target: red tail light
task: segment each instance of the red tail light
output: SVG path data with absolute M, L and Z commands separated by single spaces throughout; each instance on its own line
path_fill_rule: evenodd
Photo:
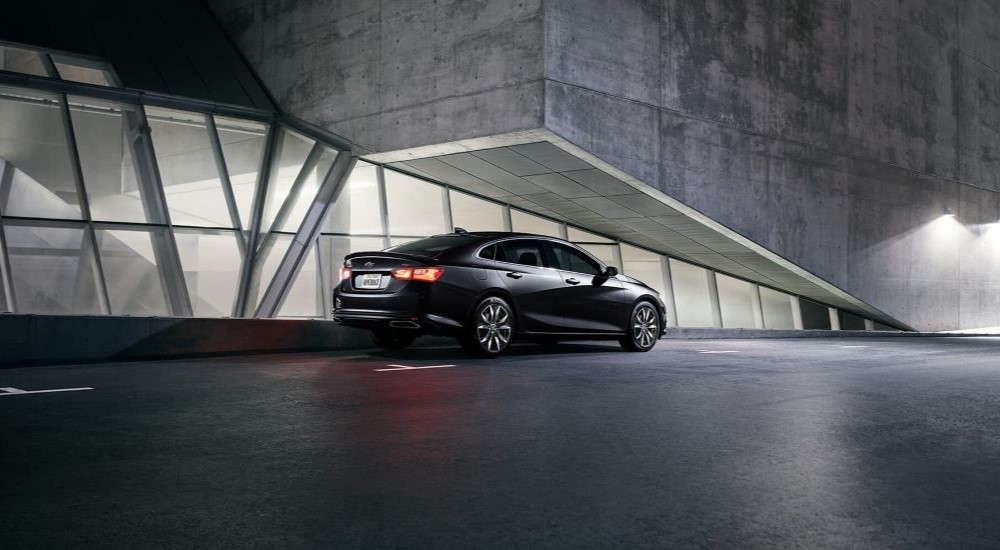
M 351 278 L 352 272 L 351 268 L 347 267 L 341 267 L 340 270 L 340 279 L 341 281 L 346 280 Z
M 443 273 L 443 269 L 438 267 L 430 267 L 426 268 L 403 268 L 392 270 L 392 276 L 397 279 L 406 280 L 411 280 L 429 282 L 435 282 Z

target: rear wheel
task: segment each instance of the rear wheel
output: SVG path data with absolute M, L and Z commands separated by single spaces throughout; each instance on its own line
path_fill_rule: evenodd
M 471 354 L 482 357 L 496 357 L 502 354 L 508 347 L 512 340 L 514 332 L 514 317 L 512 308 L 506 301 L 498 297 L 488 297 L 479 303 L 476 307 L 470 323 L 462 340 L 463 347 Z
M 413 343 L 417 336 L 415 333 L 389 329 L 372 331 L 372 340 L 375 345 L 386 350 L 399 350 L 404 349 Z
M 636 352 L 646 352 L 653 348 L 660 335 L 660 320 L 656 309 L 648 302 L 640 302 L 633 310 L 629 318 L 629 323 L 626 329 L 626 334 L 618 341 L 625 350 Z

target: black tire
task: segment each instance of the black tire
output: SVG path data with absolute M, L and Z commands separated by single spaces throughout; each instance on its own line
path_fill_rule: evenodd
M 401 350 L 406 348 L 411 345 L 418 335 L 413 332 L 401 331 L 399 330 L 385 329 L 383 330 L 376 330 L 371 333 L 373 343 L 380 348 L 387 350 Z
M 626 333 L 619 341 L 620 345 L 627 351 L 636 352 L 647 352 L 653 348 L 660 336 L 661 328 L 661 319 L 656 309 L 651 303 L 643 301 L 638 303 L 634 308 L 629 317 L 629 321 L 626 327 Z
M 498 357 L 504 353 L 512 341 L 515 333 L 515 316 L 512 308 L 504 299 L 497 297 L 487 297 L 476 306 L 465 333 L 461 339 L 462 346 L 471 355 L 488 358 Z

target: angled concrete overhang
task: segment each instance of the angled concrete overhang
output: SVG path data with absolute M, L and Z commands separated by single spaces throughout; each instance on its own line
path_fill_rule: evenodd
M 364 155 L 365 159 L 422 177 L 443 182 L 456 188 L 506 203 L 514 207 L 562 221 L 670 256 L 858 314 L 884 324 L 913 330 L 907 325 L 705 215 L 604 161 L 546 128 L 541 128 L 408 149 Z

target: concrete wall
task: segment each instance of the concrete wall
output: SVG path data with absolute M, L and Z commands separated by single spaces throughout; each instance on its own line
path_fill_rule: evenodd
M 449 0 L 272 3 L 266 0 L 208 0 L 285 110 L 353 139 L 371 151 L 388 151 L 544 127 L 904 322 L 926 331 L 1000 325 L 1000 229 L 1000 212 L 1000 4 L 989 0 Z M 950 208 L 957 217 L 941 217 Z
M 345 136 L 368 151 L 387 151 L 542 126 L 543 65 L 542 42 L 543 25 L 541 0 L 365 0 L 356 2 L 244 0 L 208 0 L 211 7 L 285 111 Z
M 335 322 L 325 321 L 257 319 L 151 318 L 104 316 L 65 316 L 0 314 L 0 367 L 12 367 L 35 363 L 168 358 L 191 355 L 249 353 L 363 348 L 371 345 L 366 332 L 341 326 Z

